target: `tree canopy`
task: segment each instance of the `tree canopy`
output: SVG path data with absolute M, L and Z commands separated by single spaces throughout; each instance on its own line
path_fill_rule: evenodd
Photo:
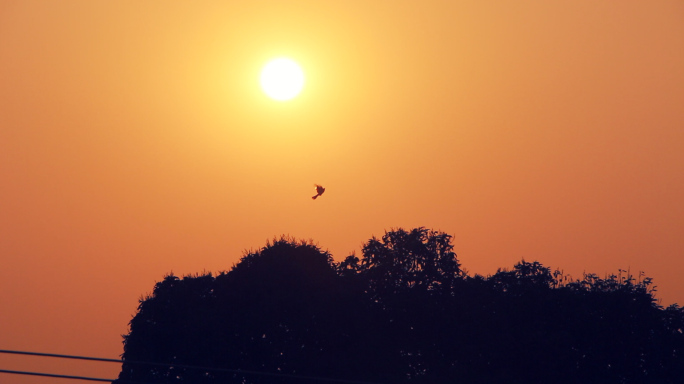
M 181 277 L 168 274 L 140 304 L 124 341 L 123 367 L 116 383 L 292 383 L 313 382 L 416 383 L 568 383 L 591 382 L 616 383 L 677 383 L 684 375 L 684 310 L 678 306 L 660 307 L 654 297 L 651 279 L 625 272 L 601 278 L 590 273 L 577 280 L 535 262 L 520 261 L 510 270 L 500 270 L 492 276 L 469 275 L 462 270 L 448 234 L 423 228 L 390 230 L 380 239 L 373 237 L 363 245 L 361 258 L 353 255 L 338 263 L 315 244 L 283 237 L 247 254 L 228 271 L 214 276 L 210 273 Z

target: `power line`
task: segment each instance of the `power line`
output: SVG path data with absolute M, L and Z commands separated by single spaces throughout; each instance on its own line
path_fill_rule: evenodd
M 112 383 L 113 379 L 94 378 L 88 377 L 76 376 L 66 375 L 62 375 L 46 373 L 31 372 L 23 371 L 17 371 L 0 369 L 0 373 L 4 373 L 24 375 L 40 376 L 45 377 L 61 378 L 81 380 L 95 381 L 104 382 L 108 382 Z
M 206 371 L 225 372 L 244 375 L 255 375 L 276 377 L 301 379 L 317 381 L 323 381 L 350 384 L 379 384 L 369 382 L 319 377 L 280 373 L 221 368 L 196 366 L 180 364 L 132 361 L 128 360 L 69 355 L 36 352 L 9 350 L 0 350 L 0 353 L 34 356 L 59 358 L 83 360 L 126 364 L 170 367 L 192 369 Z M 0 373 L 12 373 L 54 377 L 58 377 L 97 381 L 105 381 L 110 382 L 114 380 L 107 379 L 89 378 L 74 376 L 66 376 L 43 373 L 27 372 L 0 370 Z
M 16 374 L 21 375 L 39 376 L 46 377 L 61 378 L 70 379 L 91 381 L 108 382 L 110 383 L 116 380 L 120 383 L 125 384 L 149 384 L 147 383 L 130 381 L 126 380 L 112 379 L 96 378 L 82 376 L 62 375 L 56 374 L 35 372 L 25 371 L 17 371 L 0 369 L 0 373 Z
M 4 350 L 0 350 L 0 353 L 26 355 L 48 357 L 63 358 L 70 359 L 89 360 L 93 361 L 110 362 L 120 363 L 129 362 L 125 360 L 104 358 L 91 357 L 71 355 L 54 354 L 48 353 L 30 352 L 26 351 Z

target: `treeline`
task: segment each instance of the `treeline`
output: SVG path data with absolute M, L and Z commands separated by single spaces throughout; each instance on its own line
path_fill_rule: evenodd
M 684 310 L 676 305 L 664 309 L 655 302 L 650 278 L 621 273 L 603 278 L 590 274 L 574 280 L 537 262 L 520 261 L 512 270 L 500 270 L 492 276 L 468 275 L 460 266 L 448 234 L 423 228 L 409 230 L 397 229 L 364 243 L 361 258 L 353 255 L 338 263 L 313 243 L 285 238 L 275 240 L 259 250 L 247 253 L 229 272 L 180 277 L 169 275 L 156 285 L 152 294 L 142 299 L 124 341 L 123 368 L 116 383 L 324 383 L 329 382 L 408 383 L 682 383 L 684 379 Z

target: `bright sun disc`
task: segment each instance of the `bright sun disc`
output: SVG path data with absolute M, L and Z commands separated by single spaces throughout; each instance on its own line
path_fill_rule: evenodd
M 283 101 L 291 99 L 300 93 L 304 84 L 304 75 L 302 70 L 297 63 L 290 59 L 284 58 L 278 58 L 270 61 L 265 65 L 261 73 L 260 81 L 263 91 L 270 97 L 276 100 Z

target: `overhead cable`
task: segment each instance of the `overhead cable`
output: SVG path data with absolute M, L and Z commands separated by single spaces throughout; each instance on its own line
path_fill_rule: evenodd
M 132 361 L 123 359 L 116 359 L 71 355 L 67 355 L 47 353 L 10 350 L 0 350 L 0 353 L 24 355 L 59 358 L 84 360 L 125 364 L 170 367 L 189 369 L 194 369 L 204 371 L 225 372 L 243 375 L 255 375 L 308 380 L 349 384 L 378 384 L 369 382 L 321 377 L 269 372 L 234 369 L 196 366 L 180 364 L 151 362 Z M 107 379 L 83 378 L 83 380 L 102 381 L 114 381 Z M 53 374 L 29 373 L 24 374 L 32 374 L 40 376 L 50 376 Z M 0 370 L 0 373 L 15 373 L 20 371 L 12 371 Z M 51 376 L 54 377 L 61 377 L 61 375 Z M 75 376 L 73 378 L 79 378 Z

